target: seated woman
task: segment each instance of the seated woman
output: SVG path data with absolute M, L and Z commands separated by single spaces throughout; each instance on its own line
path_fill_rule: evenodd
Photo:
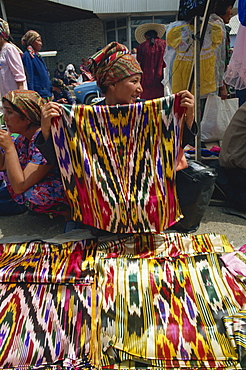
M 51 100 L 62 104 L 68 104 L 72 105 L 76 103 L 74 99 L 72 97 L 67 87 L 64 82 L 60 79 L 56 78 L 53 78 L 52 81 L 53 99 Z
M 143 90 L 141 84 L 141 79 L 142 71 L 139 64 L 124 45 L 113 42 L 100 51 L 91 58 L 92 62 L 90 66 L 90 69 L 96 80 L 98 85 L 105 95 L 105 99 L 97 104 L 104 105 L 110 105 L 135 103 L 140 97 Z M 45 105 L 42 110 L 42 120 L 41 124 L 42 132 L 38 136 L 35 143 L 40 150 L 50 163 L 56 165 L 56 158 L 54 153 L 54 149 L 50 133 L 51 123 L 51 119 L 60 115 L 60 108 L 59 104 L 52 102 Z M 194 129 L 196 135 L 196 125 L 194 124 L 194 97 L 190 92 L 185 90 L 178 93 L 181 97 L 181 106 L 186 107 L 186 125 L 184 130 L 183 145 L 185 145 L 194 137 L 194 133 L 190 129 Z M 176 170 L 183 168 L 188 167 L 184 155 Z
M 13 215 L 22 213 L 29 209 L 41 213 L 46 213 L 52 216 L 61 214 L 69 218 L 69 208 L 58 169 L 49 164 L 34 144 L 35 139 L 40 131 L 41 109 L 43 105 L 43 101 L 39 94 L 33 91 L 25 90 L 14 90 L 5 95 L 2 100 L 3 101 L 4 117 L 8 130 L 0 130 L 0 145 L 1 149 L 0 156 L 0 171 L 4 171 L 4 181 L 0 188 L 0 215 Z M 10 134 L 17 133 L 17 138 L 13 141 Z
M 68 85 L 75 86 L 78 84 L 77 81 L 78 77 L 79 79 L 79 75 L 76 73 L 75 68 L 73 64 L 68 64 L 70 65 L 67 65 L 64 75 L 64 82 Z

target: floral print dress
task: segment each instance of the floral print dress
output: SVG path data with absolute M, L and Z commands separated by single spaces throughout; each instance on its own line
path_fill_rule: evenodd
M 5 171 L 4 174 L 4 180 L 5 180 L 10 194 L 14 200 L 20 204 L 26 204 L 30 209 L 40 213 L 48 213 L 52 216 L 58 215 L 65 210 L 68 209 L 68 202 L 64 192 L 63 185 L 58 168 L 53 167 L 41 181 L 27 189 L 26 191 L 20 194 L 16 194 L 13 190 Z M 30 162 L 39 165 L 48 165 L 47 161 L 34 144 L 36 138 L 40 130 L 38 130 L 33 136 L 29 142 L 24 136 L 20 135 L 15 139 L 15 145 L 21 166 L 23 170 Z

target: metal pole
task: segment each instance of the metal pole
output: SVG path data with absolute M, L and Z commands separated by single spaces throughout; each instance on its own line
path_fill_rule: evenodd
M 200 42 L 200 16 L 195 16 L 194 23 L 194 33 L 195 37 L 194 44 L 194 84 L 195 106 L 195 118 L 198 128 L 198 134 L 195 138 L 196 142 L 195 158 L 197 161 L 201 161 L 201 132 L 200 127 L 201 117 L 200 94 L 200 47 L 201 49 Z
M 5 9 L 4 0 L 0 0 L 1 10 L 3 19 L 6 21 L 7 21 L 7 17 Z

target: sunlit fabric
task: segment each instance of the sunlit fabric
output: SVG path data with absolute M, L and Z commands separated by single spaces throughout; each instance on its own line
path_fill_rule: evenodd
M 180 209 L 177 199 L 175 183 L 175 170 L 179 153 L 182 127 L 183 108 L 179 107 L 180 97 L 173 95 L 167 97 L 129 105 L 115 106 L 99 106 L 74 105 L 70 111 L 64 108 L 62 116 L 52 125 L 52 132 L 57 157 L 65 189 L 73 211 L 73 219 L 98 228 L 112 232 L 126 233 L 139 232 L 159 232 L 169 227 L 180 218 Z

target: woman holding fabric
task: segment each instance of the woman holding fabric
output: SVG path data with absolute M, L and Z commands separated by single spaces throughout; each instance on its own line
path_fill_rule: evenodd
M 99 104 L 104 105 L 129 104 L 134 103 L 138 101 L 143 90 L 141 84 L 142 70 L 139 64 L 134 57 L 125 46 L 116 42 L 112 42 L 89 59 L 92 61 L 89 67 L 105 97 Z M 181 97 L 181 106 L 186 107 L 186 133 L 188 128 L 188 134 L 189 132 L 193 138 L 193 133 L 189 131 L 192 127 L 194 122 L 194 97 L 189 91 L 185 90 L 178 93 Z M 49 103 L 42 108 L 42 112 L 43 118 L 41 127 L 43 136 L 46 140 L 50 134 L 51 118 L 60 114 L 60 106 L 53 103 Z
M 22 89 L 26 88 L 26 78 L 20 54 L 21 50 L 18 49 L 10 40 L 10 32 L 8 23 L 2 19 L 0 19 L 0 95 L 3 96 L 7 93 L 12 90 L 18 89 Z
M 103 93 L 105 94 L 105 99 L 98 104 L 111 106 L 119 104 L 131 104 L 138 101 L 142 91 L 141 80 L 142 70 L 138 62 L 125 46 L 114 42 L 112 42 L 103 49 L 95 54 L 91 59 L 90 69 Z M 60 105 L 53 102 L 45 105 L 42 109 L 42 124 L 41 122 L 42 131 L 37 138 L 36 144 L 41 151 L 51 164 L 56 164 L 53 145 L 50 134 L 51 123 L 51 119 L 60 115 Z M 194 135 L 190 128 L 196 129 L 196 125 L 193 126 L 194 118 L 194 97 L 189 91 L 182 91 L 177 94 L 181 97 L 180 105 L 186 109 L 186 124 L 184 129 L 183 142 L 184 146 Z M 177 170 L 187 167 L 187 163 L 183 155 L 181 149 L 178 163 Z
M 63 188 L 60 176 L 58 170 L 48 163 L 36 147 L 34 142 L 40 130 L 41 110 L 43 103 L 42 99 L 36 92 L 27 90 L 14 90 L 5 95 L 3 99 L 4 118 L 8 131 L 4 130 L 0 130 L 0 170 L 4 172 L 4 181 L 0 189 L 0 215 L 13 215 L 22 213 L 29 209 L 41 213 L 46 213 L 52 216 L 61 214 L 65 216 L 68 209 L 68 203 Z M 10 133 L 17 133 L 18 136 L 13 143 Z
M 91 322 L 97 324 L 96 333 L 91 340 L 91 351 L 92 365 L 96 367 L 140 368 L 145 369 L 158 368 L 162 369 L 201 368 L 214 369 L 237 368 L 238 356 L 235 351 L 231 322 L 239 325 L 240 316 L 244 320 L 243 311 L 246 301 L 244 263 L 241 270 L 235 271 L 235 264 L 231 264 L 232 274 L 220 258 L 226 257 L 224 252 L 233 251 L 228 241 L 217 235 L 184 235 L 176 233 L 159 233 L 152 229 L 151 232 L 140 232 L 108 234 L 108 239 L 98 240 L 96 257 L 96 294 L 92 295 L 88 288 L 90 299 L 86 300 L 95 313 Z M 166 121 L 165 108 L 169 109 L 168 98 L 138 103 L 138 97 L 141 93 L 141 67 L 122 44 L 112 43 L 92 57 L 91 69 L 106 98 L 101 104 L 114 104 L 93 107 L 85 106 L 74 106 L 67 117 L 64 110 L 62 119 L 57 118 L 52 129 L 56 142 L 56 149 L 69 171 L 62 167 L 69 181 L 70 173 L 74 171 L 77 176 L 71 180 L 81 186 L 76 189 L 83 190 L 94 184 L 92 192 L 76 192 L 74 198 L 84 199 L 85 219 L 94 204 L 99 205 L 94 213 L 102 211 L 103 216 L 100 221 L 115 215 L 117 207 L 119 218 L 115 217 L 116 223 L 124 213 L 126 223 L 140 213 L 131 212 L 136 204 L 145 220 L 152 216 L 152 222 L 169 214 L 160 212 L 156 204 L 157 195 L 152 189 L 161 190 L 154 181 L 149 181 L 152 163 L 158 175 L 154 178 L 160 185 L 160 179 L 172 186 L 173 182 L 168 176 L 161 177 L 162 162 L 157 160 L 159 153 L 153 150 L 152 141 L 162 139 L 170 144 L 168 133 L 173 136 L 175 122 L 172 118 Z M 43 140 L 50 136 L 51 118 L 60 115 L 61 106 L 56 103 L 47 103 L 42 110 L 42 122 Z M 194 103 L 193 96 L 185 91 L 180 93 L 181 103 L 186 109 L 186 126 L 192 127 Z M 77 162 L 67 161 L 63 144 L 65 140 L 63 128 L 69 136 L 71 147 L 68 156 L 74 151 Z M 119 198 L 122 202 L 115 203 L 114 183 L 119 185 Z M 160 124 L 164 131 L 159 131 L 159 121 L 152 119 L 157 112 L 162 119 Z M 170 197 L 166 208 L 171 211 L 175 206 Z M 238 260 L 245 261 L 245 256 L 238 251 Z M 79 132 L 83 133 L 83 141 L 76 141 Z M 165 107 L 161 112 L 158 108 L 158 103 L 162 107 L 164 101 Z M 83 164 L 86 171 L 76 171 Z M 166 167 L 166 173 L 173 170 L 170 165 Z M 124 206 L 129 206 L 130 211 L 126 214 Z M 92 182 L 91 172 L 98 180 Z M 113 140 L 107 140 L 113 130 Z M 233 260 L 232 252 L 226 259 Z M 104 159 L 111 172 L 107 172 Z M 139 151 L 131 150 L 138 145 Z M 171 151 L 163 151 L 171 156 Z M 66 118 L 69 125 L 63 124 Z M 103 176 L 109 173 L 116 176 Z M 95 351 L 99 356 L 93 358 Z M 149 209 L 145 206 L 148 201 Z M 77 115 L 72 115 L 75 110 Z
M 22 44 L 27 48 L 22 58 L 23 63 L 27 74 L 28 89 L 36 91 L 41 97 L 46 99 L 47 101 L 51 100 L 52 94 L 52 86 L 48 70 L 44 61 L 39 53 L 42 47 L 42 41 L 41 37 L 39 33 L 33 30 L 29 30 L 24 35 L 21 40 Z

